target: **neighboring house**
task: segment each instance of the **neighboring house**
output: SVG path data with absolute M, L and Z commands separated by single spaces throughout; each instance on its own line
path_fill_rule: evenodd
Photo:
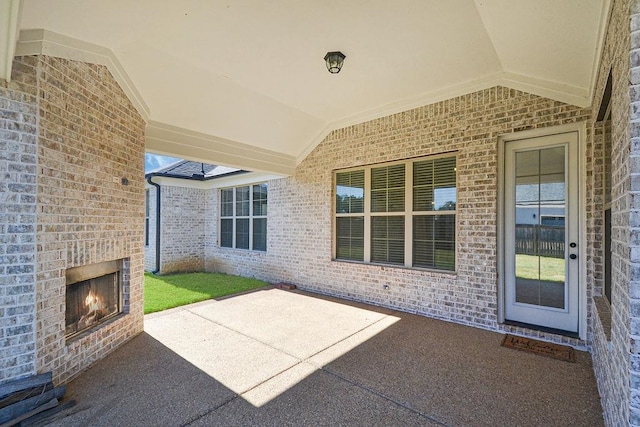
M 258 97 L 249 84 L 253 69 L 233 76 L 200 70 L 181 59 L 161 62 L 168 67 L 176 64 L 182 72 L 176 77 L 153 70 L 154 79 L 131 67 L 161 111 L 150 119 L 148 109 L 110 50 L 44 30 L 24 32 L 11 80 L 0 84 L 1 169 L 7 178 L 0 206 L 7 214 L 0 228 L 8 237 L 0 242 L 0 268 L 11 288 L 4 305 L 8 318 L 0 334 L 13 344 L 0 363 L 0 378 L 8 379 L 53 369 L 58 380 L 68 379 L 142 330 L 142 269 L 169 271 L 201 270 L 255 277 L 272 282 L 291 282 L 300 288 L 481 328 L 565 343 L 590 351 L 607 425 L 640 425 L 640 91 L 640 0 L 604 2 L 599 40 L 589 89 L 541 79 L 559 65 L 538 56 L 537 67 L 527 67 L 525 59 L 536 53 L 521 46 L 518 27 L 494 39 L 509 47 L 525 75 L 507 67 L 444 87 L 435 85 L 428 103 L 410 93 L 402 111 L 392 102 L 383 109 L 367 110 L 367 86 L 360 76 L 339 87 L 316 83 L 341 112 L 342 102 L 362 100 L 360 114 L 325 122 L 269 96 Z M 64 335 L 65 280 L 69 269 L 111 259 L 122 263 L 124 306 L 120 316 L 101 330 L 68 342 Z M 514 228 L 518 225 L 565 227 L 565 281 L 559 303 L 546 304 L 544 280 L 537 280 L 525 303 L 519 295 L 537 279 L 520 280 Z M 153 234 L 158 224 L 149 208 L 147 237 L 143 238 L 144 189 L 141 168 L 145 148 L 196 159 L 219 156 L 219 162 L 263 172 L 245 173 L 186 161 L 170 172 L 147 175 L 148 207 L 159 205 L 160 238 Z M 38 23 L 63 5 L 31 2 L 24 12 Z M 473 7 L 469 15 L 486 36 L 478 11 L 496 2 L 459 2 Z M 521 23 L 504 8 L 492 30 Z M 544 183 L 563 183 L 563 194 L 544 195 Z M 540 34 L 555 26 L 578 30 L 570 19 L 557 23 L 549 19 L 549 28 L 536 28 Z M 127 51 L 142 43 L 119 43 L 128 64 L 139 58 Z M 444 23 L 433 30 L 437 36 L 449 26 L 463 35 L 474 30 Z M 480 60 L 481 54 L 457 58 L 460 69 Z M 226 129 L 219 136 L 177 127 L 194 124 L 193 129 Z M 519 184 L 539 187 L 522 199 L 517 196 Z M 560 39 L 546 46 L 533 43 L 539 52 L 564 45 Z M 205 76 L 203 88 L 188 81 L 192 74 Z M 431 67 L 426 60 L 414 66 L 418 76 Z M 297 150 L 275 152 L 284 139 Z M 151 258 L 143 260 L 143 241 L 147 240 Z M 311 134 L 321 136 L 317 144 L 305 145 Z M 385 82 L 389 92 L 402 77 Z M 357 86 L 359 96 L 342 96 Z M 238 53 L 242 46 L 219 44 Z M 568 74 L 589 73 L 583 69 L 568 69 Z M 308 86 L 307 73 L 295 80 Z M 405 39 L 403 48 L 409 49 L 416 40 Z M 186 50 L 190 45 L 178 42 L 169 44 Z M 161 89 L 176 95 L 165 101 Z M 539 257 L 540 273 L 544 272 L 544 256 Z M 200 111 L 182 111 L 193 103 Z M 427 59 L 442 60 L 435 50 Z M 490 53 L 500 49 L 488 41 Z M 173 125 L 156 121 L 176 119 Z

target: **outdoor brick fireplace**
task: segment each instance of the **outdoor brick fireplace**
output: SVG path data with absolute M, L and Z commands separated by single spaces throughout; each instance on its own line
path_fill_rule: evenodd
M 69 341 L 86 332 L 96 329 L 103 323 L 122 313 L 123 307 L 123 291 L 122 268 L 123 260 L 116 260 L 66 269 L 65 328 L 65 338 Z
M 0 327 L 3 345 L 8 351 L 0 352 L 0 382 L 35 374 L 53 371 L 54 384 L 64 383 L 116 349 L 143 330 L 144 196 L 144 119 L 125 94 L 106 66 L 40 55 L 15 57 L 11 82 L 0 86 L 0 115 L 8 124 L 0 125 L 0 144 L 5 143 L 6 153 L 0 160 L 0 170 L 9 171 L 6 197 L 0 200 L 0 211 L 15 212 L 15 217 L 7 218 L 7 231 L 17 237 L 5 251 L 19 251 L 8 267 L 1 265 L 9 280 L 5 301 L 6 328 Z

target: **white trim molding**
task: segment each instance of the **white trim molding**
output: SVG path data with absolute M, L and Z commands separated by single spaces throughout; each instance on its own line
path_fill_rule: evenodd
M 270 181 L 276 179 L 282 178 L 282 176 L 273 174 L 254 172 L 247 172 L 249 173 L 233 174 L 203 181 L 185 178 L 178 178 L 155 175 L 153 178 L 153 182 L 162 186 L 190 188 L 207 190 L 209 189 L 231 187 L 250 185 Z M 145 188 L 153 188 L 147 182 Z
M 588 89 L 568 85 L 509 72 L 503 72 L 500 81 L 499 85 L 561 102 L 583 108 L 589 107 L 591 104 L 590 94 Z
M 421 94 L 404 100 L 389 104 L 329 123 L 318 132 L 296 159 L 297 164 L 303 161 L 332 131 L 414 109 L 494 87 L 500 86 L 528 93 L 583 108 L 590 106 L 592 93 L 588 89 L 570 86 L 558 83 L 509 72 L 500 72 L 435 91 Z
M 20 15 L 21 11 L 21 0 L 0 0 L 0 78 L 10 82 L 11 78 L 12 65 L 18 39 Z
M 604 0 L 603 2 L 600 16 L 604 18 L 600 20 L 597 37 L 596 51 L 593 60 L 589 90 L 589 100 L 592 104 L 599 77 L 599 68 L 603 50 L 612 10 L 613 8 L 613 0 Z
M 106 66 L 134 106 L 146 122 L 149 120 L 150 111 L 147 105 L 115 55 L 110 49 L 43 29 L 21 30 L 14 56 L 44 55 Z
M 261 172 L 266 172 L 283 177 L 294 174 L 296 165 L 295 157 L 230 140 L 154 121 L 150 121 L 147 125 L 146 134 L 146 147 L 148 151 L 160 154 L 173 155 L 180 153 L 181 158 L 197 161 L 202 161 L 213 164 Z

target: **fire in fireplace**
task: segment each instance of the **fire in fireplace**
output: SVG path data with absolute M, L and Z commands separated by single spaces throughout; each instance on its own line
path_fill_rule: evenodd
M 67 269 L 66 274 L 67 283 L 66 292 L 65 338 L 70 339 L 106 321 L 122 312 L 122 260 L 117 260 Z

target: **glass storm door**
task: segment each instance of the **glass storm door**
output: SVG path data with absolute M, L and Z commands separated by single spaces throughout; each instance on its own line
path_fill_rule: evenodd
M 506 142 L 505 149 L 504 224 L 505 320 L 572 332 L 578 332 L 578 286 L 579 262 L 577 258 L 579 245 L 578 200 L 578 172 L 577 132 Z

